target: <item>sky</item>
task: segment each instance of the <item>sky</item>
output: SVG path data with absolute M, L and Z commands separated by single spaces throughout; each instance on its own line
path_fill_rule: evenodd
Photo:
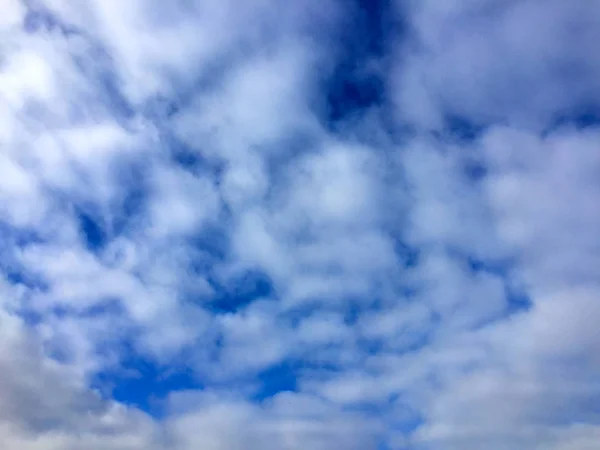
M 0 0 L 0 447 L 9 450 L 519 450 L 597 450 L 600 439 L 600 52 L 600 3 L 595 0 L 168 0 Z

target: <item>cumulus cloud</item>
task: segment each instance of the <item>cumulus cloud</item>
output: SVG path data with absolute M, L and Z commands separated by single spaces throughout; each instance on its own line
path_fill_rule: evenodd
M 398 0 L 390 7 L 382 2 L 256 2 L 1 0 L 0 9 L 0 440 L 7 449 L 63 450 L 76 449 L 384 449 L 593 449 L 599 439 L 600 339 L 595 322 L 600 313 L 600 168 L 598 104 L 600 8 L 593 1 L 551 2 L 491 0 L 452 2 Z

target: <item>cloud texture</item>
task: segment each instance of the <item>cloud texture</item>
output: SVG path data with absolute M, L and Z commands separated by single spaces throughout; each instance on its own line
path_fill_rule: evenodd
M 240 449 L 441 450 L 594 450 L 600 441 L 600 165 L 600 3 L 590 0 L 350 1 L 86 0 L 0 0 L 0 446 L 9 450 L 235 450 Z

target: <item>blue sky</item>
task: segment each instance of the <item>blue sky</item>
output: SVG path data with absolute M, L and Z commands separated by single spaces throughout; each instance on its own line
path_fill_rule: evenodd
M 473 450 L 484 449 L 593 450 L 600 441 L 600 339 L 596 324 L 600 311 L 600 56 L 600 6 L 594 0 L 353 1 L 91 0 L 0 0 L 0 441 L 2 448 L 36 450 L 298 450 Z

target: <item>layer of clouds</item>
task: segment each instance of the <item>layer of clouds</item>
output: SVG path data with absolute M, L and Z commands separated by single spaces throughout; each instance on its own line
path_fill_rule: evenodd
M 600 315 L 600 128 L 576 120 L 598 105 L 600 61 L 594 50 L 600 28 L 600 9 L 594 1 L 560 2 L 487 0 L 463 2 L 397 1 L 397 27 L 387 37 L 388 53 L 375 55 L 386 97 L 346 122 L 325 123 L 322 99 L 340 51 L 340 28 L 361 11 L 341 2 L 307 0 L 290 5 L 270 0 L 253 2 L 1 0 L 0 11 L 0 440 L 6 449 L 326 449 L 510 449 L 589 450 L 599 442 L 600 338 L 595 321 Z M 158 416 L 115 398 L 98 381 L 100 374 L 125 372 L 125 361 L 136 358 L 156 366 L 164 376 L 183 367 L 202 388 L 166 393 Z

